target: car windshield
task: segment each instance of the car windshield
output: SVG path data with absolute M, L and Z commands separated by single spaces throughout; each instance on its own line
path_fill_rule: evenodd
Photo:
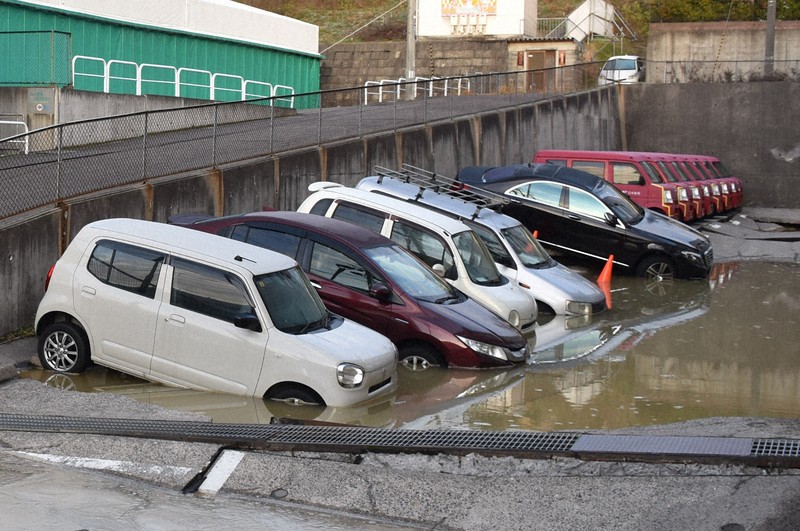
M 330 315 L 317 293 L 299 267 L 294 267 L 289 269 L 267 274 L 255 276 L 254 280 L 260 295 L 275 326 L 281 331 L 293 334 L 301 334 L 327 326 Z
M 482 285 L 500 285 L 505 283 L 504 277 L 501 276 L 488 250 L 474 231 L 469 230 L 460 233 L 453 236 L 453 240 L 457 249 L 458 254 L 462 259 L 470 279 L 477 284 Z
M 644 215 L 644 210 L 638 205 L 632 201 L 629 197 L 607 182 L 600 179 L 593 192 L 620 220 L 627 224 L 634 224 L 640 221 Z
M 605 67 L 605 70 L 637 70 L 636 62 L 634 59 L 624 58 L 616 58 L 608 61 Z
M 383 271 L 387 277 L 392 279 L 403 291 L 413 298 L 424 301 L 440 303 L 460 300 L 460 296 L 449 284 L 439 277 L 429 268 L 412 255 L 397 245 L 384 245 L 363 250 Z
M 512 248 L 514 252 L 520 259 L 524 266 L 530 268 L 539 268 L 550 264 L 552 260 L 549 255 L 537 240 L 535 240 L 528 230 L 520 224 L 516 226 L 501 230 L 502 234 Z

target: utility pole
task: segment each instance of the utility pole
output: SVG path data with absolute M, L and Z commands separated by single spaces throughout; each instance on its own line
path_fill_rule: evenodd
M 416 76 L 416 0 L 407 0 L 407 27 L 406 50 L 406 68 L 405 77 L 408 82 L 413 81 Z M 406 95 L 406 99 L 414 99 L 416 94 L 416 85 L 405 84 Z
M 765 54 L 764 73 L 765 77 L 771 76 L 774 68 L 774 51 L 775 41 L 776 19 L 776 0 L 768 0 L 767 5 L 767 16 L 765 38 Z

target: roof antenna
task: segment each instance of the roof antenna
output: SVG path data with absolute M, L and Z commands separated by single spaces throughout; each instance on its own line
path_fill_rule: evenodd
M 234 258 L 235 261 L 241 262 L 245 260 L 246 260 L 252 263 L 256 263 L 257 262 L 253 260 L 245 257 L 243 257 L 240 255 L 236 255 Z

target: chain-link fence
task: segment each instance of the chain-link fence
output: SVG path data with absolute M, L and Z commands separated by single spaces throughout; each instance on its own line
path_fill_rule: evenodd
M 0 219 L 18 213 L 78 195 L 163 176 L 191 171 L 360 136 L 525 104 L 550 96 L 587 89 L 595 85 L 597 65 L 581 65 L 573 67 L 397 82 L 380 100 L 361 87 L 294 95 L 296 110 L 275 105 L 276 100 L 265 99 L 144 112 L 63 124 L 0 139 Z

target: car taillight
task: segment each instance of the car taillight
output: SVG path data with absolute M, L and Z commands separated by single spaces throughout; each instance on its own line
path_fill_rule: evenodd
M 55 264 L 53 264 L 50 268 L 46 277 L 45 286 L 45 291 L 47 291 L 55 266 Z

